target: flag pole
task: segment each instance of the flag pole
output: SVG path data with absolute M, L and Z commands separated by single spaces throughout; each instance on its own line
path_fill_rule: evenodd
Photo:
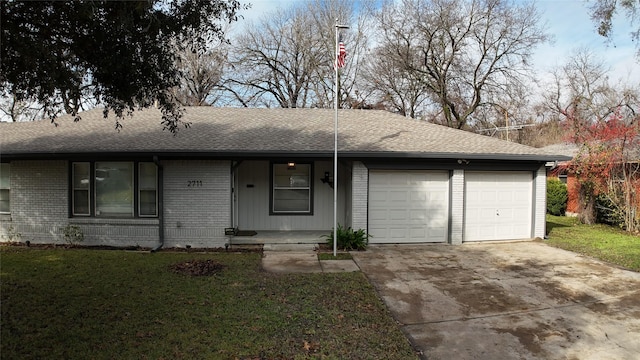
M 334 52 L 335 60 L 334 64 L 335 76 L 335 80 L 334 84 L 335 88 L 334 97 L 334 107 L 335 111 L 334 116 L 334 148 L 333 195 L 334 204 L 333 235 L 333 256 L 337 257 L 337 199 L 338 177 L 338 118 L 339 96 L 339 68 L 338 64 L 339 48 L 339 29 L 348 29 L 348 26 L 340 25 L 338 24 L 338 20 L 336 17 L 335 26 L 335 43 Z

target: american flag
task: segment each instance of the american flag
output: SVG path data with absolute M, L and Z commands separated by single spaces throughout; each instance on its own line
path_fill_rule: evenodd
M 339 43 L 337 52 L 336 57 L 336 61 L 335 65 L 337 68 L 341 68 L 345 66 L 346 56 L 346 51 L 344 43 L 341 40 Z

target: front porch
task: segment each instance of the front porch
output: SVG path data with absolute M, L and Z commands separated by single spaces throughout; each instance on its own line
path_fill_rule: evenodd
M 324 231 L 308 231 L 304 230 L 294 231 L 282 231 L 258 230 L 255 235 L 249 236 L 230 236 L 229 241 L 230 245 L 283 244 L 312 244 L 325 243 L 327 240 L 326 236 L 330 234 L 330 230 Z

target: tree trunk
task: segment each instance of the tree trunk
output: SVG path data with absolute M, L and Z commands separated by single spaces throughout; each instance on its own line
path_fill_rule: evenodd
M 583 184 L 580 188 L 579 193 L 579 197 L 580 211 L 578 217 L 581 223 L 588 224 L 595 224 L 596 220 L 595 202 L 596 198 L 592 191 L 590 190 L 590 186 L 586 186 Z

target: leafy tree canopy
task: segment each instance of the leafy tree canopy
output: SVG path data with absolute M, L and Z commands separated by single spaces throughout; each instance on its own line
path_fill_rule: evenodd
M 236 0 L 213 0 L 71 1 L 9 1 L 0 1 L 1 40 L 0 91 L 22 100 L 36 101 L 44 107 L 45 113 L 52 121 L 63 111 L 77 116 L 84 106 L 102 104 L 105 108 L 105 116 L 110 110 L 120 117 L 128 112 L 153 105 L 156 101 L 163 113 L 163 125 L 173 133 L 180 123 L 180 111 L 169 90 L 179 83 L 179 71 L 176 65 L 176 57 L 187 42 L 196 51 L 202 51 L 209 40 L 224 37 L 222 29 L 224 22 L 235 21 L 241 4 Z
M 640 1 L 634 0 L 597 0 L 590 5 L 592 20 L 596 23 L 598 34 L 606 38 L 610 39 L 612 35 L 614 18 L 617 12 L 621 12 L 624 14 L 632 28 L 630 35 L 633 41 L 636 41 L 636 45 L 637 51 L 636 55 L 640 60 L 640 47 L 637 43 L 640 39 L 640 26 L 637 25 L 640 20 Z

